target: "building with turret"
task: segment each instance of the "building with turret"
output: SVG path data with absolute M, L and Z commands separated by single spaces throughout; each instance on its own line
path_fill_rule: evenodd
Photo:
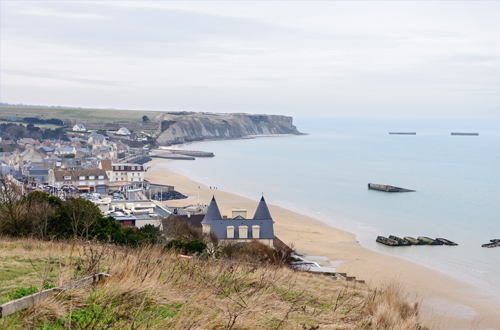
M 266 203 L 264 197 L 261 198 L 254 216 L 252 219 L 246 219 L 246 210 L 233 210 L 232 219 L 224 218 L 221 214 L 214 196 L 202 221 L 203 233 L 214 233 L 221 241 L 242 242 L 248 242 L 252 240 L 256 240 L 273 248 L 274 232 L 273 224 L 274 223 Z

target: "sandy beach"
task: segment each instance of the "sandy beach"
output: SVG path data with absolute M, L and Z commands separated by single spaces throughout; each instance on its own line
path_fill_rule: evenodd
M 369 250 L 358 244 L 355 235 L 329 226 L 315 219 L 274 205 L 272 200 L 267 200 L 271 214 L 275 222 L 275 234 L 287 244 L 292 245 L 298 253 L 311 256 L 324 256 L 333 262 L 343 261 L 336 267 L 336 270 L 366 281 L 369 285 L 383 288 L 387 283 L 394 282 L 400 283 L 411 299 L 421 302 L 421 317 L 424 324 L 433 329 L 500 329 L 500 303 L 491 299 L 487 294 L 483 294 L 474 286 L 436 271 L 405 260 Z M 198 183 L 167 169 L 161 165 L 166 160 L 154 160 L 147 164 L 151 166 L 144 178 L 153 183 L 173 185 L 176 190 L 189 196 L 188 199 L 164 202 L 167 206 L 180 207 L 197 203 Z M 251 200 L 237 195 L 200 185 L 200 203 L 208 204 L 214 194 L 222 214 L 231 216 L 231 209 L 247 209 L 249 217 L 253 216 L 259 200 Z

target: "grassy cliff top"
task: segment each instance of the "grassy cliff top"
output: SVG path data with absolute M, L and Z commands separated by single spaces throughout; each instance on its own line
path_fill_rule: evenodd
M 32 107 L 10 106 L 0 106 L 0 114 L 2 118 L 11 117 L 40 117 L 43 119 L 57 118 L 63 120 L 74 120 L 78 122 L 91 123 L 121 121 L 142 121 L 142 117 L 146 115 L 152 121 L 163 112 L 159 111 L 149 111 L 127 110 L 101 109 L 68 108 L 50 107 Z
M 125 248 L 112 245 L 81 241 L 65 242 L 50 242 L 27 239 L 8 239 L 0 237 L 0 277 L 2 302 L 32 286 L 39 287 L 45 282 L 55 286 L 106 270 L 111 276 L 103 283 L 62 292 L 40 303 L 36 307 L 0 319 L 0 329 L 84 329 L 307 329 L 423 329 L 418 324 L 418 304 L 405 298 L 397 286 L 390 286 L 383 290 L 373 290 L 368 285 L 333 280 L 324 276 L 292 271 L 283 267 L 197 258 L 182 258 L 172 253 L 162 252 L 160 247 Z

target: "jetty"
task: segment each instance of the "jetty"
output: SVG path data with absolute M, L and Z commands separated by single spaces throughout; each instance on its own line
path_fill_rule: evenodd
M 149 155 L 150 157 L 167 159 L 182 160 L 195 160 L 195 157 L 180 154 L 176 154 L 169 151 L 163 150 L 156 150 Z
M 389 132 L 390 135 L 416 135 L 416 132 Z
M 397 187 L 389 185 L 384 185 L 378 184 L 368 183 L 368 189 L 376 190 L 380 191 L 389 192 L 415 192 L 415 190 L 413 190 Z
M 197 151 L 191 150 L 178 150 L 172 149 L 169 151 L 173 154 L 177 154 L 194 157 L 214 157 L 214 153 L 212 152 Z
M 475 133 L 459 132 L 451 132 L 451 135 L 454 136 L 478 136 L 479 134 L 480 133 Z

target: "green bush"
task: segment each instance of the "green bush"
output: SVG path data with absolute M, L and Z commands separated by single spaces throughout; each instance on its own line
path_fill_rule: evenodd
M 190 255 L 197 254 L 201 254 L 206 250 L 207 246 L 205 243 L 199 240 L 195 240 L 188 242 L 183 242 L 179 239 L 175 239 L 168 242 L 165 248 L 169 250 L 174 249 L 185 254 Z
M 10 300 L 14 300 L 22 298 L 38 292 L 39 292 L 39 288 L 36 286 L 30 286 L 32 287 L 24 288 L 22 287 L 17 289 L 10 293 L 9 292 L 9 296 Z M 43 289 L 45 290 L 50 289 L 55 287 L 53 284 L 45 283 Z

